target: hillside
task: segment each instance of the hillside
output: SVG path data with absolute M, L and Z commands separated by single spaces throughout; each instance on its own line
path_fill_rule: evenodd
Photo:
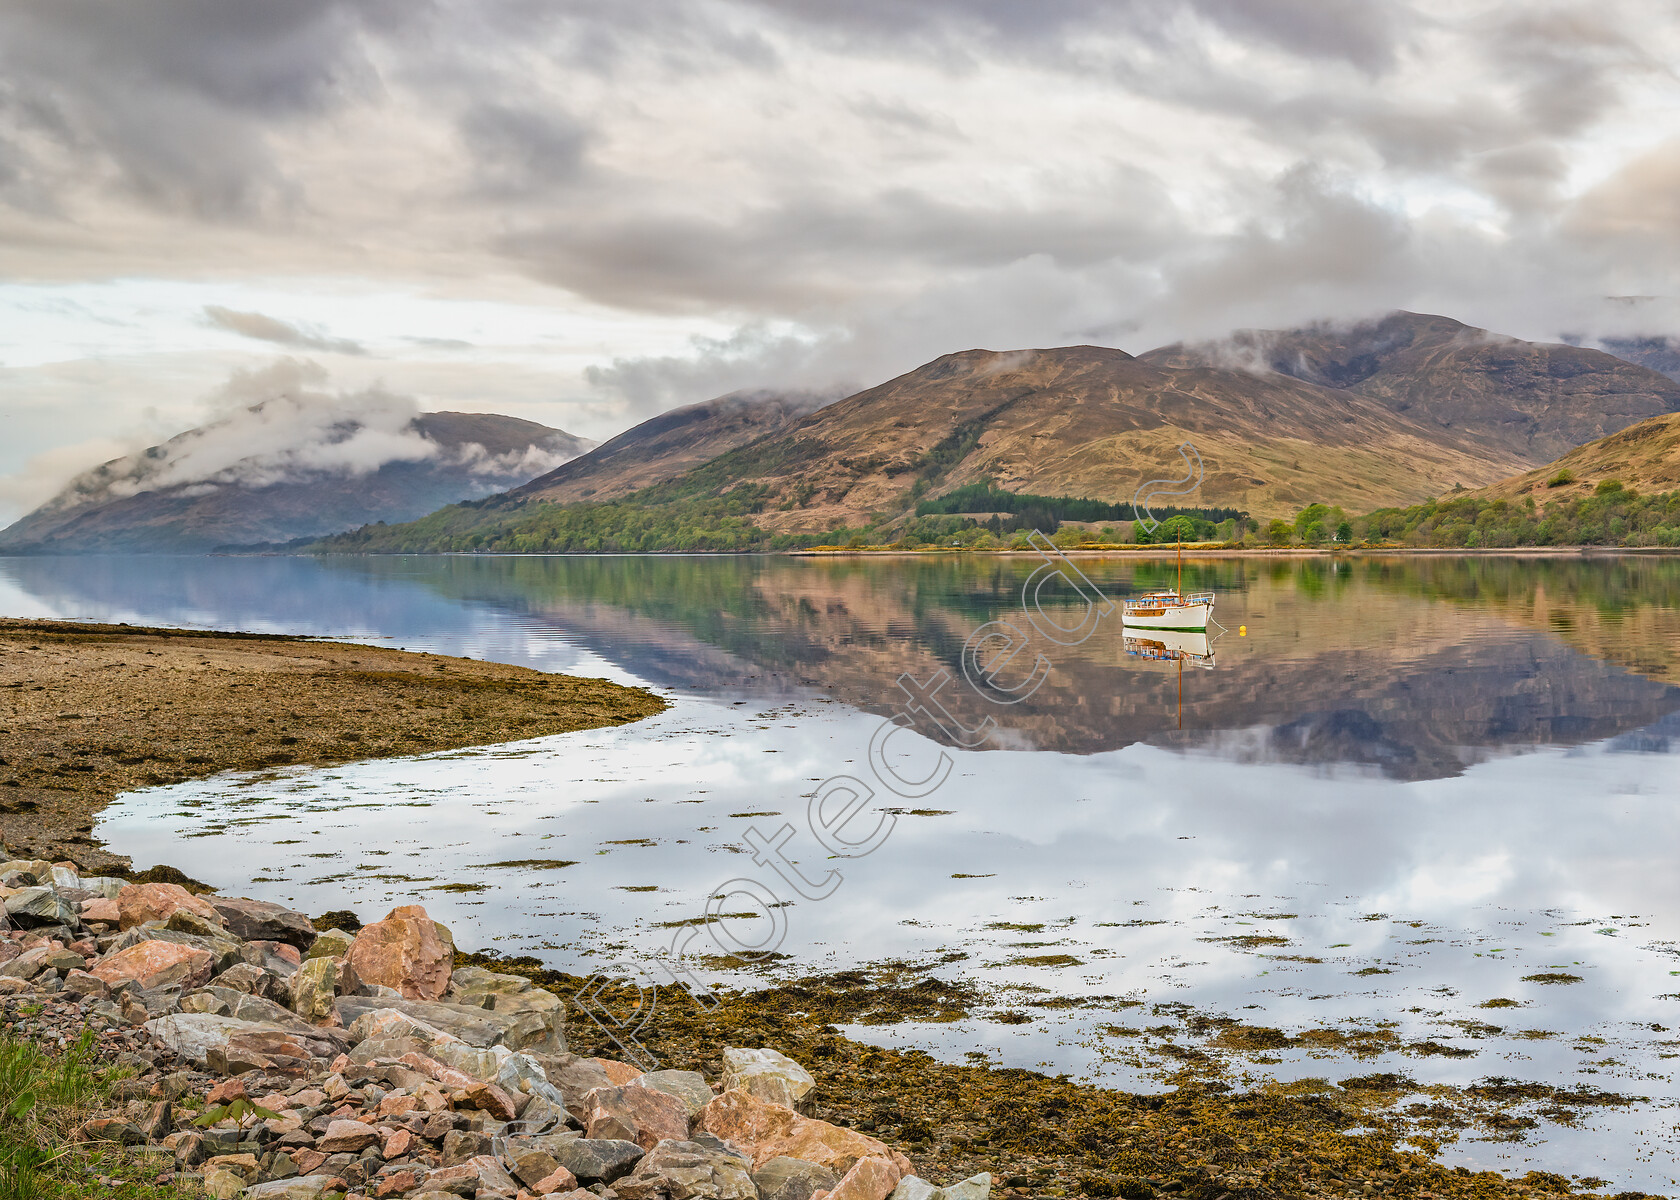
M 1248 330 L 1216 342 L 1162 347 L 1141 357 L 1160 366 L 1214 365 L 1276 372 L 1334 389 L 1370 397 L 1397 414 L 1442 433 L 1469 431 L 1487 446 L 1501 448 L 1536 465 L 1649 416 L 1680 410 L 1680 384 L 1654 370 L 1602 351 L 1572 345 L 1531 343 L 1466 325 L 1446 317 L 1397 312 L 1379 320 L 1349 326 L 1324 324 L 1283 331 Z
M 386 430 L 350 418 L 331 423 L 324 438 L 275 452 L 272 446 L 230 451 L 218 443 L 245 444 L 253 417 L 263 416 L 261 405 L 221 423 L 190 430 L 138 454 L 113 460 L 76 478 L 59 494 L 0 533 L 0 553 L 203 553 L 223 546 L 274 543 L 322 536 L 374 522 L 405 522 L 460 500 L 498 493 L 588 448 L 593 443 L 533 422 L 491 414 L 441 412 L 417 415 Z M 208 445 L 220 451 L 209 467 L 186 468 Z M 245 440 L 233 443 L 231 429 Z
M 786 426 L 816 409 L 820 401 L 811 395 L 762 392 L 735 392 L 704 402 L 670 410 L 641 423 L 576 458 L 514 490 L 515 497 L 561 503 L 615 498 L 676 476 L 719 455 Z
M 1625 488 L 1647 493 L 1680 492 L 1680 413 L 1652 417 L 1574 449 L 1549 464 L 1475 490 L 1472 495 L 1489 498 L 1513 498 L 1531 495 L 1538 501 L 1591 494 L 1605 481 L 1619 481 Z
M 1597 350 L 1504 339 L 1444 318 L 1400 313 L 1368 325 L 1240 335 L 1216 345 L 1166 347 L 1137 357 L 1116 349 L 1087 346 L 1005 352 L 963 350 L 800 417 L 726 418 L 729 398 L 657 418 L 515 493 L 440 512 L 401 530 L 365 530 L 337 545 L 342 549 L 746 549 L 895 523 L 921 500 L 989 479 L 1007 491 L 1128 502 L 1142 482 L 1182 477 L 1178 443 L 1197 445 L 1207 473 L 1192 497 L 1175 495 L 1172 483 L 1157 485 L 1158 502 L 1242 509 L 1259 518 L 1290 515 L 1317 501 L 1359 512 L 1422 502 L 1451 489 L 1483 487 L 1547 460 L 1537 447 L 1574 444 L 1680 406 L 1680 384 Z M 703 462 L 707 450 L 738 437 L 740 443 Z M 564 510 L 540 500 L 572 501 Z

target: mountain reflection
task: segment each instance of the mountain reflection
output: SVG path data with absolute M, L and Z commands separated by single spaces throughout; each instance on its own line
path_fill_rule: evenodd
M 1680 560 L 1660 558 L 1547 559 L 1395 557 L 1366 559 L 1222 559 L 1185 562 L 1185 588 L 1216 590 L 1218 627 L 1195 645 L 1105 621 L 1078 647 L 1042 646 L 1054 669 L 1031 699 L 1004 709 L 958 688 L 964 719 L 993 715 L 1004 747 L 1094 753 L 1142 741 L 1235 760 L 1356 765 L 1404 780 L 1451 776 L 1492 755 L 1634 734 L 1680 710 Z M 1019 614 L 1021 587 L 1038 560 L 929 556 L 908 558 L 683 557 L 260 559 L 12 559 L 0 565 L 14 589 L 74 615 L 337 633 L 404 633 L 450 625 L 513 625 L 579 646 L 649 683 L 713 696 L 810 689 L 878 714 L 893 711 L 901 672 L 924 679 L 941 669 L 959 677 L 963 642 L 982 623 Z M 1087 575 L 1111 598 L 1172 585 L 1170 562 L 1082 560 Z

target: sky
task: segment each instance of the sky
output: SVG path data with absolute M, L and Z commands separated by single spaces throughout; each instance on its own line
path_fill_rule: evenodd
M 661 410 L 746 387 L 846 394 L 953 351 L 1096 343 L 1138 352 L 1177 339 L 1414 309 L 1529 338 L 1680 333 L 1674 269 L 1680 257 L 1680 19 L 1668 0 L 1059 0 L 844 0 L 285 0 L 0 0 L 0 522 L 46 499 L 75 472 L 215 418 L 254 379 L 307 377 L 322 397 L 406 397 L 422 408 L 504 412 L 601 440 Z

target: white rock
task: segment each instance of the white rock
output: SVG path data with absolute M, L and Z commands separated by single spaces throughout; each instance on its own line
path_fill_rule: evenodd
M 794 1108 L 816 1084 L 813 1076 L 791 1058 L 770 1048 L 751 1049 L 730 1047 L 723 1050 L 723 1087 L 725 1091 L 736 1089 L 745 1091 L 760 1099 Z
M 917 1176 L 910 1175 L 904 1177 L 890 1195 L 889 1200 L 929 1200 L 938 1189 L 928 1181 Z

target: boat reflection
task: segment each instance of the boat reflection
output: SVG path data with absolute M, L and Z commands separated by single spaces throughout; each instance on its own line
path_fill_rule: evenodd
M 1125 654 L 1153 661 L 1188 663 L 1193 666 L 1210 669 L 1216 666 L 1213 646 L 1205 630 L 1187 631 L 1134 629 L 1129 626 L 1124 630 L 1123 647 Z

